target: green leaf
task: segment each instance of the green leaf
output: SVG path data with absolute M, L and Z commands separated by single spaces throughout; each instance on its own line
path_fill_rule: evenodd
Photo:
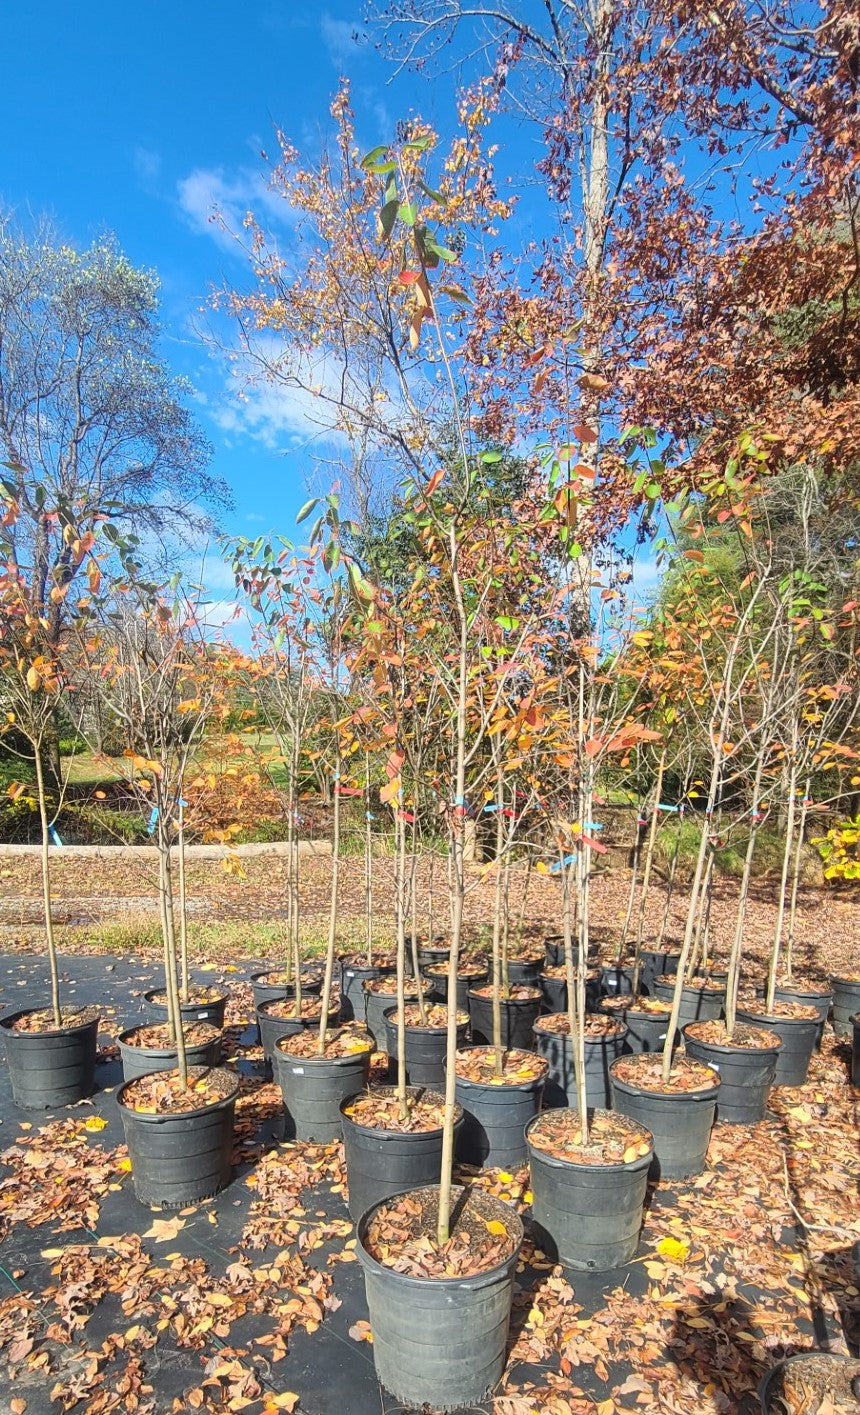
M 384 204 L 379 213 L 379 224 L 386 238 L 390 237 L 394 227 L 398 214 L 399 204 L 396 198 L 394 200 L 388 201 Z
M 445 199 L 443 195 L 430 187 L 420 178 L 418 178 L 418 184 L 420 188 L 426 196 L 435 202 L 440 204 L 444 204 Z
M 409 227 L 414 227 L 417 214 L 417 208 L 414 202 L 401 204 L 397 213 L 401 221 Z
M 655 482 L 652 481 L 645 486 L 645 496 L 650 500 L 658 500 L 661 494 L 659 485 Z
M 489 450 L 480 454 L 480 459 L 484 464 L 488 465 L 497 463 L 503 460 L 503 452 L 496 450 Z
M 396 169 L 396 163 L 387 157 L 388 149 L 386 145 L 379 145 L 366 154 L 360 161 L 360 165 L 363 170 L 376 174 L 383 174 Z
M 404 150 L 423 152 L 427 150 L 431 146 L 432 140 L 429 134 L 419 138 L 410 140 L 403 144 Z
M 449 248 L 439 243 L 433 236 L 429 236 L 426 240 L 427 250 L 438 258 L 448 263 L 454 263 L 458 258 L 455 252 Z
M 296 518 L 296 524 L 301 524 L 310 514 L 317 505 L 319 500 L 319 497 L 314 497 L 303 505 Z

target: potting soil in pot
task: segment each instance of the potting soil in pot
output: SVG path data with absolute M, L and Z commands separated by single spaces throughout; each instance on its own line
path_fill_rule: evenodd
M 236 1090 L 236 1076 L 222 1068 L 190 1068 L 188 1087 L 182 1086 L 178 1072 L 157 1072 L 133 1079 L 123 1088 L 122 1103 L 127 1109 L 143 1114 L 156 1114 L 177 1115 L 198 1110 L 224 1099 Z
M 18 1033 L 49 1034 L 86 1025 L 98 1020 L 99 1014 L 96 1007 L 71 1008 L 64 1007 L 61 1011 L 61 1027 L 57 1028 L 53 1010 L 49 1008 L 24 1012 L 13 1021 L 10 1030 Z

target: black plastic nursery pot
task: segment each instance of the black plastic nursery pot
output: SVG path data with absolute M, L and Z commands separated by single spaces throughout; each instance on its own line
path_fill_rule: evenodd
M 649 1173 L 651 1179 L 681 1179 L 697 1175 L 703 1169 L 711 1130 L 714 1124 L 720 1076 L 713 1072 L 713 1083 L 696 1090 L 657 1091 L 618 1077 L 616 1062 L 610 1072 L 613 1102 L 612 1108 L 628 1116 L 649 1131 L 653 1137 L 654 1151 Z M 633 1058 L 623 1058 L 622 1063 L 629 1063 Z
M 540 974 L 545 965 L 545 959 L 538 954 L 530 957 L 510 958 L 508 962 L 508 977 L 510 985 L 538 986 Z
M 363 1268 L 377 1376 L 382 1386 L 407 1408 L 425 1406 L 444 1411 L 481 1403 L 496 1386 L 504 1371 L 514 1279 L 523 1229 L 515 1212 L 503 1202 L 485 1195 L 487 1216 L 503 1223 L 516 1240 L 513 1253 L 501 1263 L 478 1275 L 452 1278 L 417 1278 L 381 1265 L 364 1247 L 368 1228 L 378 1204 L 364 1213 L 357 1226 L 357 1253 Z M 431 1194 L 435 1202 L 435 1189 L 411 1191 L 413 1195 Z M 455 1187 L 452 1196 L 456 1205 L 463 1191 Z
M 408 1084 L 415 1086 L 445 1087 L 445 1062 L 447 1042 L 447 1026 L 407 1025 L 405 1029 L 405 1059 Z M 389 1077 L 396 1079 L 399 1060 L 397 1017 L 397 1005 L 384 1013 L 386 1043 L 385 1048 L 389 1058 Z M 457 1041 L 458 1049 L 465 1043 L 470 1024 L 467 1019 L 457 1024 Z
M 295 985 L 272 981 L 282 970 L 273 968 L 252 975 L 250 981 L 255 1009 L 267 1001 L 283 999 L 295 995 Z M 315 966 L 305 972 L 307 965 L 302 965 L 302 993 L 309 995 L 319 994 L 322 987 L 322 977 Z
M 271 1014 L 272 1005 L 286 1000 L 282 998 L 270 1000 L 257 1008 L 256 1017 L 265 1058 L 272 1065 L 276 1043 L 282 1037 L 295 1034 L 302 1030 L 319 1028 L 319 1017 L 279 1017 Z M 340 1003 L 329 1010 L 326 1027 L 334 1026 L 337 1022 L 340 1014 Z
M 682 986 L 678 1026 L 680 1030 L 690 1023 L 697 1021 L 717 1020 L 722 1016 L 725 1003 L 726 990 L 723 985 L 711 986 L 707 980 L 699 980 Z M 672 1003 L 674 994 L 674 983 L 657 978 L 653 985 L 653 995 L 663 1001 Z
M 120 1034 L 118 1040 L 124 1081 L 129 1081 L 137 1077 L 157 1072 L 175 1070 L 177 1066 L 177 1050 L 176 1046 L 160 1047 L 151 1047 L 135 1044 L 132 1039 L 142 1028 L 134 1026 Z M 219 1065 L 221 1054 L 221 1038 L 216 1032 L 208 1041 L 185 1045 L 186 1062 L 190 1066 L 213 1067 Z
M 633 966 L 627 965 L 606 964 L 601 966 L 601 979 L 600 988 L 602 996 L 613 996 L 621 994 L 633 994 Z
M 854 1088 L 860 1088 L 860 1014 L 855 1014 L 852 1018 L 852 1060 L 851 1083 Z
M 719 1043 L 698 1037 L 696 1033 L 701 1024 L 691 1023 L 683 1031 L 686 1054 L 693 1059 L 703 1062 L 719 1074 L 721 1082 L 717 1099 L 716 1123 L 755 1124 L 764 1119 L 769 1092 L 773 1084 L 781 1047 L 743 1043 L 738 1036 L 738 1044 Z M 740 1031 L 740 1035 L 757 1030 L 744 1027 Z
M 363 1023 L 365 1019 L 365 994 L 363 988 L 363 981 L 393 974 L 394 965 L 387 966 L 360 964 L 349 959 L 343 959 L 341 965 L 341 1014 L 344 1021 L 358 1020 Z
M 774 1001 L 796 1003 L 816 1008 L 819 1018 L 816 1047 L 820 1050 L 823 1039 L 824 1027 L 830 1013 L 833 995 L 831 989 L 807 986 L 785 984 L 774 988 Z M 758 999 L 764 999 L 766 995 L 766 988 L 761 985 L 755 987 L 755 994 Z
M 834 1032 L 841 1037 L 850 1037 L 852 1029 L 851 1018 L 860 1011 L 860 979 L 836 975 L 831 977 L 832 991 L 832 1017 Z
M 478 1167 L 495 1167 L 513 1172 L 527 1162 L 528 1154 L 525 1138 L 525 1128 L 540 1110 L 546 1075 L 545 1064 L 542 1074 L 531 1080 L 516 1082 L 506 1078 L 501 1085 L 478 1082 L 457 1075 L 455 1096 L 463 1111 L 463 1122 L 457 1145 L 457 1155 L 460 1162 Z
M 850 1384 L 860 1376 L 860 1360 L 837 1352 L 813 1350 L 789 1356 L 767 1371 L 758 1386 L 758 1395 L 763 1415 L 782 1415 L 788 1407 L 783 1395 L 784 1381 L 792 1376 L 792 1368 L 802 1370 L 804 1362 L 809 1369 L 809 1375 L 804 1383 L 807 1387 L 813 1370 L 819 1380 L 827 1373 L 832 1372 L 832 1378 L 840 1379 L 845 1388 L 840 1394 L 845 1398 L 840 1401 L 840 1409 L 845 1402 L 855 1399 Z M 818 1401 L 814 1404 L 804 1404 L 804 1410 L 818 1410 Z M 825 1382 L 821 1382 L 822 1387 L 819 1393 L 822 1398 L 827 1393 L 824 1388 Z M 811 1398 L 815 1400 L 815 1394 L 811 1392 Z M 791 1408 L 796 1408 L 793 1400 Z
M 154 1114 L 135 1111 L 122 1103 L 130 1082 L 125 1082 L 116 1094 L 129 1152 L 135 1197 L 142 1203 L 169 1208 L 181 1208 L 214 1195 L 224 1188 L 231 1178 L 235 1103 L 239 1085 L 238 1079 L 232 1072 L 215 1073 L 229 1078 L 231 1090 L 224 1098 L 193 1111 L 173 1114 L 167 1113 Z M 189 1070 L 189 1078 L 194 1079 L 204 1068 Z
M 180 1004 L 180 1014 L 184 1024 L 198 1021 L 207 1022 L 215 1026 L 220 1030 L 224 1025 L 225 1012 L 227 997 L 223 996 L 195 1003 Z M 163 992 L 163 989 L 155 989 L 145 993 L 144 998 L 150 1014 L 155 1022 L 167 1022 L 169 1013 L 166 1002 L 162 1003 L 155 1000 L 157 994 Z
M 543 1106 L 549 1108 L 575 1106 L 577 1100 L 573 1049 L 569 1032 L 550 1031 L 540 1017 L 534 1025 L 534 1050 L 548 1062 L 548 1073 L 543 1095 Z M 587 1106 L 603 1108 L 611 1105 L 610 1065 L 625 1052 L 626 1023 L 616 1021 L 617 1030 L 612 1034 L 584 1038 L 586 1089 Z M 606 1014 L 599 1014 L 603 1021 Z
M 488 981 L 489 974 L 486 968 L 478 968 L 474 971 L 467 973 L 458 970 L 456 993 L 456 1005 L 459 1010 L 469 1011 L 469 990 L 474 987 L 479 987 Z M 448 994 L 448 975 L 446 967 L 434 965 L 424 970 L 424 976 L 432 985 L 431 1000 L 446 1003 Z
M 543 970 L 539 975 L 537 983 L 542 993 L 542 1010 L 548 1013 L 559 1013 L 567 1010 L 568 1002 L 567 976 L 555 976 Z M 586 1009 L 590 1011 L 597 1010 L 601 995 L 600 974 L 597 969 L 588 974 L 586 981 Z
M 662 1051 L 666 1040 L 670 1015 L 668 1011 L 664 1013 L 655 1012 L 637 1005 L 637 1001 L 644 1001 L 631 996 L 628 1006 L 621 1007 L 603 1008 L 609 1015 L 625 1023 L 627 1030 L 624 1047 L 625 1053 L 634 1054 Z
M 665 973 L 675 973 L 681 955 L 680 951 L 657 948 L 652 949 L 643 947 L 640 951 L 640 982 L 643 991 L 649 994 L 653 991 L 654 982 Z
M 363 986 L 363 992 L 365 1003 L 365 1026 L 372 1037 L 378 1050 L 385 1051 L 386 1043 L 385 1012 L 397 1004 L 397 996 L 396 983 L 392 977 L 390 990 L 383 992 L 374 992 Z M 405 989 L 405 1002 L 407 1006 L 418 1001 L 418 995 L 414 981 L 410 980 Z M 429 997 L 429 988 L 425 980 L 421 979 L 425 992 L 425 996 Z
M 368 1084 L 371 1050 L 343 1056 L 292 1056 L 276 1044 L 273 1058 L 276 1076 L 283 1095 L 286 1115 L 285 1138 L 326 1143 L 339 1140 L 342 1136 L 341 1103 L 364 1089 Z
M 565 959 L 564 939 L 563 935 L 548 936 L 544 941 L 545 951 L 545 967 L 556 967 L 564 965 Z M 577 963 L 579 952 L 578 944 L 573 942 L 573 950 L 574 967 Z
M 569 1269 L 603 1272 L 625 1265 L 636 1257 L 653 1148 L 628 1163 L 584 1162 L 556 1157 L 533 1143 L 533 1136 L 544 1118 L 538 1115 L 526 1129 L 531 1181 L 533 1217 L 539 1231 L 540 1244 L 550 1257 Z M 570 1109 L 571 1123 L 578 1123 L 578 1112 Z
M 347 1114 L 355 1098 L 342 1100 L 340 1107 L 347 1173 L 349 1213 L 356 1222 L 369 1207 L 395 1194 L 437 1181 L 440 1172 L 443 1136 L 442 1126 L 430 1130 L 403 1132 L 358 1123 Z M 419 1098 L 444 1104 L 444 1095 L 427 1091 L 422 1087 L 408 1087 L 408 1094 L 413 1101 Z M 395 1086 L 373 1087 L 370 1094 L 385 1098 L 396 1095 Z M 463 1114 L 455 1114 L 455 1141 L 463 1124 Z
M 59 1030 L 47 1032 L 16 1031 L 13 1026 L 17 1020 L 41 1009 L 28 1008 L 19 1010 L 0 1019 L 5 1039 L 6 1055 L 14 1104 L 23 1109 L 46 1110 L 74 1104 L 90 1095 L 93 1089 L 99 1019 L 98 1015 L 77 1025 L 65 1026 Z
M 815 1048 L 819 1029 L 819 1020 L 817 1016 L 813 1018 L 790 1018 L 768 1013 L 754 1005 L 736 1008 L 737 1020 L 774 1033 L 782 1039 L 782 1046 L 778 1055 L 773 1085 L 797 1087 L 805 1083 L 812 1054 Z
M 501 1045 L 506 1049 L 534 1050 L 533 1026 L 540 1012 L 542 999 L 540 989 L 530 987 L 528 996 L 501 998 Z M 491 996 L 483 996 L 473 989 L 469 990 L 469 1008 L 471 1023 L 471 1034 L 473 1042 L 486 1045 L 493 1044 L 493 1001 Z
M 429 968 L 438 968 L 447 962 L 450 954 L 450 945 L 441 943 L 420 943 L 417 952 L 419 970 L 423 971 Z M 411 949 L 407 947 L 407 957 L 411 963 Z

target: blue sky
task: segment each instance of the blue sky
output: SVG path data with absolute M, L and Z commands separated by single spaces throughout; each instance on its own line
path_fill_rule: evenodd
M 369 147 L 386 140 L 411 103 L 408 79 L 390 85 L 391 73 L 366 39 L 356 44 L 351 36 L 361 29 L 359 3 L 267 0 L 255 7 L 231 0 L 152 0 L 135 7 L 102 0 L 72 6 L 65 0 L 5 5 L 3 33 L 6 59 L 0 93 L 0 131 L 3 135 L 0 204 L 23 221 L 47 212 L 65 238 L 80 244 L 111 230 L 133 263 L 156 270 L 162 281 L 164 353 L 174 371 L 189 376 L 198 392 L 196 412 L 216 451 L 211 469 L 231 484 L 237 506 L 225 520 L 228 531 L 255 535 L 270 527 L 290 535 L 313 465 L 313 441 L 282 402 L 265 391 L 241 401 L 227 367 L 203 347 L 197 332 L 212 284 L 245 279 L 246 263 L 210 216 L 215 203 L 238 223 L 247 207 L 272 214 L 261 149 L 274 150 L 273 129 L 278 124 L 310 157 L 317 153 L 330 126 L 329 103 L 342 72 L 350 76 L 360 138 Z M 444 123 L 450 88 L 439 83 L 420 87 L 423 115 Z M 223 587 L 210 560 L 209 582 L 215 590 Z

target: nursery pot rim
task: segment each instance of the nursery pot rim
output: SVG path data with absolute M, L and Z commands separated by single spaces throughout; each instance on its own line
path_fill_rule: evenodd
M 513 1006 L 529 1004 L 542 999 L 543 995 L 539 987 L 533 987 L 529 984 L 513 984 L 512 986 L 525 989 L 531 996 L 506 997 L 502 996 L 500 1000 L 502 1006 Z M 470 1000 L 474 993 L 479 1002 L 491 1004 L 493 1000 L 492 995 L 488 996 L 481 995 L 476 988 L 469 988 L 468 993 Z M 487 985 L 481 983 L 482 987 Z
M 447 1034 L 447 1022 L 433 1025 L 419 1022 L 405 1023 L 405 1030 L 425 1035 L 432 1033 Z M 456 1025 L 458 1029 L 462 1027 L 468 1027 L 469 1021 L 468 1013 L 462 1009 L 458 1009 Z M 395 1005 L 384 1010 L 383 1017 L 389 1024 L 396 1025 L 396 1018 L 393 1014 L 397 1012 L 397 1003 Z
M 624 1035 L 629 1031 L 625 1021 L 615 1021 L 615 1032 L 603 1032 L 590 1036 L 586 1028 L 584 1035 L 584 1041 L 586 1045 L 608 1041 L 618 1040 L 619 1036 Z M 552 1017 L 560 1016 L 567 1017 L 566 1011 L 559 1014 L 549 1014 L 538 1017 L 533 1026 L 533 1031 L 539 1031 L 548 1036 L 553 1036 L 568 1040 L 572 1039 L 570 1031 L 559 1030 L 545 1025 Z M 611 1018 L 611 1014 L 598 1012 L 593 1014 L 586 1013 L 586 1017 L 592 1015 Z
M 381 1125 L 370 1125 L 364 1124 L 345 1114 L 345 1108 L 355 1102 L 358 1097 L 352 1096 L 343 1099 L 339 1106 L 343 1118 L 356 1130 L 365 1135 L 382 1135 L 418 1137 L 430 1139 L 444 1133 L 444 1118 L 440 1126 L 427 1130 L 391 1130 Z M 428 1088 L 420 1086 L 408 1086 L 406 1090 L 420 1093 L 414 1098 L 418 1101 L 428 1094 Z M 455 1102 L 454 1123 L 455 1127 L 463 1118 L 463 1108 Z M 444 1097 L 441 1092 L 430 1091 L 429 1094 L 439 1096 L 440 1108 L 444 1110 Z M 390 1086 L 391 1091 L 396 1095 L 396 1086 Z
M 306 1056 L 294 1056 L 285 1050 L 284 1044 L 290 1040 L 290 1036 L 276 1038 L 274 1049 L 278 1052 L 285 1063 L 292 1062 L 303 1066 L 308 1063 L 315 1064 L 323 1063 L 331 1065 L 354 1063 L 360 1058 L 372 1056 L 376 1048 L 373 1042 L 373 1038 L 369 1036 L 370 1045 L 360 1051 L 356 1051 L 339 1056 L 320 1055 L 316 1053 Z
M 683 1036 L 686 1042 L 687 1032 L 691 1033 L 691 1040 L 699 1046 L 707 1047 L 730 1056 L 741 1054 L 752 1055 L 777 1056 L 784 1049 L 784 1040 L 776 1033 L 771 1031 L 770 1035 L 778 1038 L 778 1046 L 723 1042 L 716 1042 L 710 1039 L 697 1037 L 691 1031 L 694 1027 L 710 1025 L 706 1019 L 701 1019 L 685 1025 L 681 1030 Z M 797 1019 L 796 1020 L 810 1021 L 813 1019 Z
M 183 1002 L 180 997 L 180 1009 L 194 1008 L 214 1007 L 229 1000 L 229 991 L 225 991 L 216 996 L 198 1001 Z M 158 986 L 144 993 L 144 998 L 151 1006 L 162 1009 L 166 1012 L 169 1011 L 169 1005 L 167 1001 L 159 1002 L 155 1000 L 155 995 L 167 991 L 162 987 Z
M 141 1054 L 161 1057 L 165 1056 L 176 1055 L 178 1050 L 176 1045 L 164 1047 L 140 1046 L 126 1039 L 136 1032 L 146 1029 L 148 1024 L 143 1022 L 127 1028 L 117 1036 L 117 1041 Z M 209 1045 L 222 1038 L 222 1030 L 207 1022 L 196 1022 L 195 1026 L 207 1026 L 212 1028 L 213 1036 L 205 1041 L 196 1043 L 185 1042 L 187 1048 Z
M 770 1394 L 768 1387 L 772 1377 L 787 1366 L 805 1359 L 826 1357 L 830 1362 L 857 1364 L 858 1358 L 852 1357 L 843 1353 L 814 1348 L 808 1351 L 796 1352 L 775 1363 L 762 1375 L 757 1387 L 757 1394 L 762 1411 L 768 1410 L 770 1402 Z
M 455 1065 L 456 1084 L 491 1089 L 495 1091 L 514 1090 L 529 1090 L 545 1081 L 549 1068 L 548 1059 L 533 1052 L 525 1052 L 530 1064 L 541 1063 L 541 1074 L 529 1080 L 514 1081 L 503 1078 L 502 1082 L 486 1080 L 475 1080 L 471 1077 L 461 1076 Z M 456 1059 L 464 1058 L 474 1051 L 495 1052 L 493 1044 L 478 1044 L 480 1045 L 457 1049 Z M 524 1051 L 523 1048 L 502 1048 L 506 1055 L 513 1051 Z
M 832 985 L 827 985 L 815 983 L 807 984 L 800 981 L 789 982 L 784 980 L 776 980 L 776 992 L 794 992 L 808 994 L 822 997 L 831 995 L 833 991 Z M 758 985 L 766 988 L 766 982 Z
M 621 1057 L 612 1062 L 609 1068 L 614 1084 L 632 1089 L 637 1093 L 672 1100 L 691 1099 L 697 1101 L 709 1101 L 715 1098 L 719 1090 L 721 1079 L 718 1073 L 713 1073 L 713 1081 L 695 1089 L 677 1090 L 671 1089 L 666 1082 L 663 1089 L 656 1089 L 615 1075 L 615 1068 L 620 1064 L 628 1064 L 635 1061 L 635 1055 Z M 640 1053 L 652 1061 L 660 1053 Z
M 301 1016 L 291 1017 L 271 1017 L 270 1020 L 278 1022 L 296 1021 L 301 1023 L 303 1027 L 317 1025 L 322 1014 L 321 1007 L 318 1016 L 305 1017 Z M 269 1018 L 268 1008 L 274 1005 L 279 1005 L 286 1001 L 294 1003 L 295 999 L 287 998 L 271 998 L 256 1005 L 255 1011 L 258 1013 L 263 1012 L 265 1016 Z M 329 1015 L 339 1013 L 339 1007 L 329 1006 Z M 319 995 L 314 995 L 315 999 L 319 999 Z
M 190 1072 L 199 1069 L 206 1072 L 217 1071 L 229 1076 L 233 1084 L 230 1093 L 191 1110 L 177 1111 L 149 1112 L 139 1111 L 124 1103 L 123 1096 L 128 1087 L 145 1078 L 137 1077 L 123 1083 L 118 1089 L 115 1097 L 116 1103 L 124 1115 L 129 1115 L 144 1124 L 159 1124 L 172 1121 L 190 1119 L 225 1107 L 235 1101 L 239 1091 L 240 1081 L 238 1075 L 222 1065 L 215 1067 L 189 1068 Z
M 743 1021 L 750 1020 L 762 1020 L 770 1022 L 777 1026 L 784 1025 L 788 1026 L 818 1024 L 821 1020 L 820 1015 L 800 1017 L 782 1017 L 775 1013 L 768 1012 L 764 1007 L 758 1008 L 753 1004 L 739 1004 L 736 1009 L 736 1016 Z
M 363 1244 L 369 1222 L 376 1210 L 395 1203 L 399 1199 L 419 1192 L 438 1191 L 439 1185 L 423 1185 L 396 1193 L 374 1203 L 361 1215 L 355 1226 L 357 1248 L 362 1265 L 373 1271 L 393 1277 L 397 1281 L 416 1291 L 426 1290 L 431 1285 L 450 1290 L 461 1287 L 477 1290 L 496 1281 L 500 1273 L 518 1260 L 524 1236 L 523 1223 L 514 1209 L 503 1201 L 483 1191 L 486 1199 L 503 1211 L 502 1220 L 515 1245 L 511 1254 L 487 1270 L 464 1277 L 416 1277 L 381 1263 L 370 1254 Z M 454 1186 L 452 1193 L 460 1189 L 472 1186 Z
M 35 1039 L 69 1035 L 88 1030 L 95 1025 L 97 1029 L 101 1021 L 101 1013 L 94 1004 L 95 1016 L 86 1021 L 37 1031 L 15 1031 L 12 1024 L 20 1018 L 38 1012 L 51 1010 L 50 1004 L 46 1007 L 37 1006 L 21 1008 L 0 1018 L 0 1027 L 17 1039 L 22 1038 Z
M 571 1157 L 560 1158 L 534 1145 L 530 1139 L 530 1133 L 545 1116 L 555 1116 L 566 1113 L 578 1116 L 579 1112 L 573 1107 L 563 1107 L 540 1112 L 527 1123 L 524 1132 L 526 1142 L 536 1153 L 540 1161 L 561 1169 L 571 1167 L 585 1171 L 592 1170 L 619 1172 L 635 1172 L 639 1169 L 649 1167 L 654 1155 L 654 1136 L 646 1127 L 641 1126 L 650 1143 L 648 1151 L 631 1163 L 621 1161 L 586 1161 Z M 604 1107 L 587 1107 L 591 1115 L 600 1112 L 615 1115 L 619 1114 Z

